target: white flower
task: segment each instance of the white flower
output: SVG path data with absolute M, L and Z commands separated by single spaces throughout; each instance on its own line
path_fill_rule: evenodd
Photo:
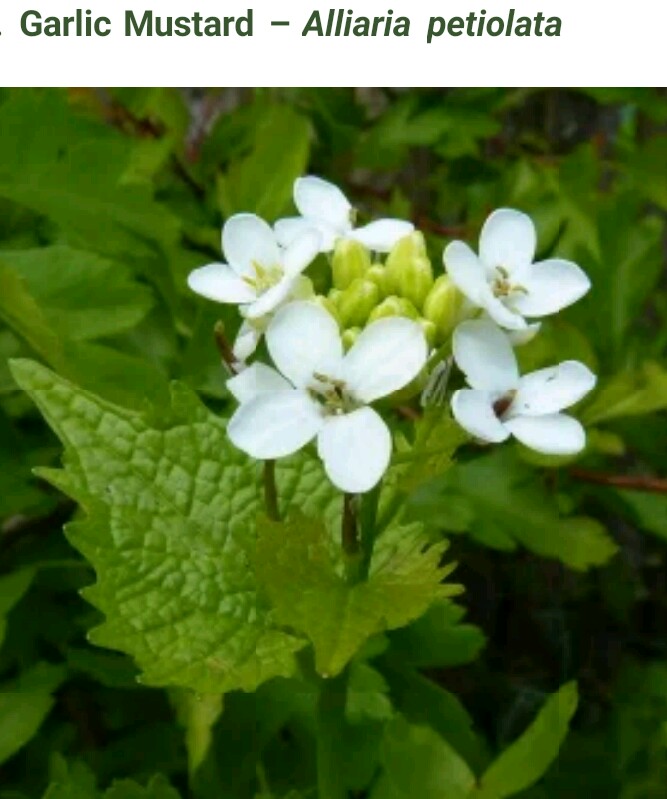
M 483 308 L 496 323 L 505 328 L 519 330 L 528 326 L 524 317 L 535 318 L 552 314 L 580 299 L 590 289 L 590 281 L 584 272 L 573 262 L 560 259 L 551 259 L 533 263 L 537 241 L 535 227 L 527 215 L 511 209 L 500 209 L 491 214 L 484 225 L 480 235 L 479 256 L 466 244 L 455 240 L 445 250 L 443 259 L 447 272 L 453 281 L 474 305 Z
M 372 323 L 361 333 L 352 348 L 345 355 L 337 323 L 326 310 L 309 302 L 294 302 L 281 308 L 271 321 L 266 334 L 268 349 L 278 370 L 257 362 L 226 383 L 240 404 L 228 426 L 229 437 L 236 446 L 256 459 L 275 459 L 294 453 L 316 437 L 319 455 L 332 482 L 346 493 L 360 493 L 370 490 L 381 478 L 389 463 L 391 454 L 391 435 L 384 421 L 368 404 L 396 391 L 413 381 L 427 360 L 427 345 L 421 327 L 414 321 L 399 317 L 385 318 Z
M 316 230 L 307 230 L 293 240 L 288 248 L 281 248 L 271 227 L 265 221 L 253 214 L 239 214 L 231 217 L 225 224 L 222 233 L 222 248 L 229 263 L 214 263 L 194 270 L 188 277 L 188 285 L 195 292 L 213 301 L 240 305 L 243 316 L 250 320 L 257 320 L 274 310 L 288 297 L 297 279 L 319 252 L 320 238 Z
M 461 426 L 477 438 L 491 442 L 501 442 L 513 435 L 526 446 L 543 453 L 564 455 L 577 453 L 585 447 L 585 432 L 579 421 L 559 411 L 576 403 L 595 386 L 596 377 L 585 365 L 576 361 L 566 361 L 554 367 L 543 369 L 520 377 L 514 352 L 507 336 L 492 322 L 485 320 L 463 322 L 455 331 L 453 341 L 454 360 L 464 373 L 471 388 L 456 391 L 452 399 L 453 414 Z
M 320 248 L 322 252 L 329 252 L 333 250 L 338 239 L 347 238 L 359 241 L 371 250 L 382 253 L 388 253 L 398 241 L 412 232 L 415 228 L 410 222 L 394 219 L 380 219 L 360 228 L 354 229 L 355 211 L 346 197 L 338 187 L 318 177 L 309 176 L 296 180 L 294 187 L 294 202 L 301 216 L 281 220 L 276 223 L 275 228 L 279 243 L 287 246 L 299 235 L 309 229 L 316 229 L 322 236 Z

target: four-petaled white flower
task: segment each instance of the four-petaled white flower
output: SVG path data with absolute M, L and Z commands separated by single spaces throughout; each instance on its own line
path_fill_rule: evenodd
M 474 305 L 484 309 L 495 322 L 504 328 L 518 330 L 526 328 L 527 323 L 524 317 L 535 318 L 552 314 L 580 299 L 591 287 L 587 276 L 575 263 L 561 259 L 551 259 L 534 263 L 537 239 L 533 222 L 526 214 L 510 209 L 500 209 L 491 214 L 481 230 L 478 257 L 465 242 L 453 241 L 445 250 L 443 259 L 447 272 L 453 281 Z
M 222 230 L 222 248 L 228 263 L 215 263 L 195 269 L 188 277 L 188 285 L 195 292 L 214 301 L 239 305 L 242 315 L 246 318 L 235 345 L 235 354 L 241 361 L 252 354 L 261 335 L 262 325 L 260 320 L 289 298 L 301 274 L 320 252 L 320 235 L 313 229 L 305 230 L 285 248 L 279 246 L 273 228 L 254 214 L 239 214 L 229 218 Z
M 520 377 L 514 352 L 506 334 L 489 320 L 475 320 L 462 323 L 455 331 L 453 343 L 454 358 L 472 388 L 456 391 L 452 398 L 453 414 L 461 426 L 477 438 L 494 443 L 501 442 L 513 435 L 526 446 L 542 453 L 564 455 L 574 454 L 585 448 L 585 432 L 579 421 L 559 411 L 576 403 L 595 386 L 596 377 L 585 365 L 576 361 L 566 361 L 554 367 L 543 369 Z
M 277 370 L 256 362 L 226 384 L 240 404 L 228 425 L 228 436 L 237 447 L 257 459 L 274 459 L 292 454 L 317 437 L 317 448 L 329 478 L 340 489 L 349 493 L 365 493 L 378 483 L 389 464 L 392 444 L 390 432 L 382 418 L 369 404 L 404 387 L 418 375 L 426 363 L 427 345 L 420 325 L 405 318 L 384 318 L 369 325 L 359 336 L 352 348 L 345 355 L 337 323 L 326 310 L 309 302 L 293 302 L 281 308 L 273 318 L 266 332 L 267 346 Z
M 382 253 L 388 253 L 399 240 L 413 232 L 414 227 L 410 222 L 394 219 L 381 219 L 355 229 L 354 225 L 356 213 L 349 201 L 338 187 L 318 177 L 310 176 L 296 180 L 294 187 L 294 202 L 301 216 L 279 220 L 274 227 L 280 244 L 287 246 L 306 230 L 313 229 L 317 230 L 321 236 L 320 248 L 322 252 L 329 252 L 333 250 L 338 239 L 345 238 L 353 239 L 360 242 L 371 250 Z

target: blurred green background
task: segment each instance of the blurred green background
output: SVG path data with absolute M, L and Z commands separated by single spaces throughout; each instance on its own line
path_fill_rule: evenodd
M 139 409 L 161 401 L 172 378 L 183 380 L 223 413 L 228 399 L 211 329 L 221 318 L 233 334 L 234 313 L 190 295 L 184 281 L 192 268 L 220 258 L 220 225 L 232 212 L 253 211 L 272 221 L 291 210 L 292 183 L 300 174 L 318 174 L 340 185 L 365 218 L 395 214 L 411 219 L 425 232 L 437 274 L 445 242 L 462 237 L 474 246 L 487 213 L 502 205 L 529 212 L 539 229 L 539 255 L 573 258 L 590 274 L 594 289 L 579 304 L 544 324 L 542 335 L 519 352 L 526 369 L 571 358 L 585 361 L 601 376 L 598 389 L 577 411 L 589 430 L 589 448 L 579 460 L 556 469 L 517 448 L 466 449 L 456 467 L 412 498 L 411 513 L 451 539 L 467 620 L 455 620 L 420 670 L 427 680 L 405 690 L 392 683 L 392 700 L 405 714 L 442 730 L 441 705 L 454 694 L 464 705 L 483 748 L 502 749 L 523 730 L 547 695 L 568 680 L 578 679 L 581 699 L 571 734 L 547 775 L 523 799 L 655 799 L 667 797 L 667 238 L 667 92 L 653 89 L 239 89 L 5 90 L 0 93 L 0 744 L 0 797 L 96 798 L 91 769 L 101 787 L 122 776 L 142 781 L 159 771 L 185 793 L 186 765 L 183 737 L 166 692 L 138 687 L 130 659 L 88 645 L 85 632 L 98 620 L 77 592 L 93 575 L 60 533 L 74 507 L 31 475 L 32 466 L 57 463 L 60 446 L 9 375 L 8 358 L 30 356 L 113 402 Z M 270 686 L 255 697 L 230 696 L 210 755 L 218 765 L 196 794 L 211 797 L 308 796 L 312 777 L 300 714 L 276 713 L 286 698 Z M 169 788 L 157 784 L 150 790 L 113 796 L 173 799 Z

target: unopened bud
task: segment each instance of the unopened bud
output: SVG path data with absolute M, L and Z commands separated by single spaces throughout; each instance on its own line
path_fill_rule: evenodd
M 367 271 L 365 275 L 366 279 L 371 280 L 376 283 L 382 296 L 385 297 L 389 296 L 391 293 L 388 283 L 387 272 L 385 267 L 383 264 L 375 263 Z
M 437 332 L 437 340 L 442 341 L 450 334 L 461 319 L 463 306 L 465 298 L 447 275 L 441 275 L 435 282 L 425 301 L 423 312 L 424 317 L 435 325 Z
M 333 286 L 337 289 L 342 290 L 346 289 L 356 280 L 363 277 L 372 264 L 369 250 L 360 243 L 350 239 L 342 239 L 337 242 L 333 255 L 332 264 Z
M 334 299 L 330 296 L 328 297 L 320 295 L 317 295 L 311 299 L 314 303 L 323 308 L 332 315 L 340 327 L 341 325 L 341 319 L 339 310 Z
M 292 289 L 289 297 L 294 300 L 312 300 L 315 296 L 315 290 L 311 279 L 304 274 L 297 276 L 292 285 Z
M 417 320 L 422 328 L 428 344 L 431 347 L 435 346 L 438 332 L 434 323 L 430 320 L 420 317 Z
M 352 327 L 344 330 L 342 336 L 342 340 L 345 351 L 348 351 L 353 345 L 356 341 L 361 331 L 361 327 Z
M 405 298 L 392 295 L 384 300 L 373 309 L 369 317 L 369 323 L 382 318 L 397 316 L 401 316 L 416 320 L 420 317 L 417 310 L 411 302 Z
M 410 300 L 416 308 L 421 309 L 434 281 L 431 263 L 427 253 L 423 235 L 417 231 L 399 240 L 389 254 L 385 266 L 389 291 Z
M 356 280 L 346 289 L 339 296 L 336 303 L 342 323 L 345 327 L 364 326 L 370 314 L 380 300 L 380 291 L 374 282 L 361 278 Z

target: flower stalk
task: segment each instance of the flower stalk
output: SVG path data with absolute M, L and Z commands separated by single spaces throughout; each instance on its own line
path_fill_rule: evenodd
M 275 460 L 264 460 L 263 477 L 265 508 L 268 518 L 274 521 L 280 521 L 280 516 L 278 502 L 278 498 L 275 474 Z

